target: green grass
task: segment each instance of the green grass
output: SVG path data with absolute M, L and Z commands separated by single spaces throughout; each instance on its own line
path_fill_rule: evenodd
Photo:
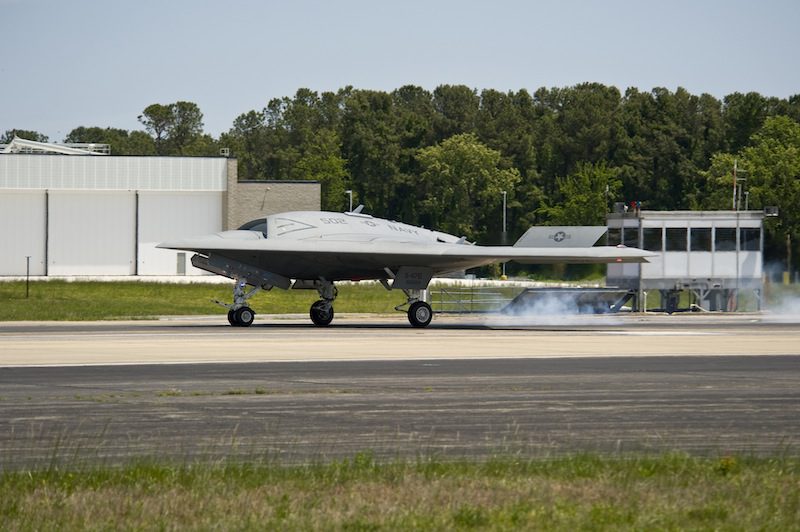
M 225 309 L 213 303 L 212 299 L 227 302 L 232 301 L 232 284 L 174 284 L 147 282 L 72 282 L 54 280 L 32 282 L 28 299 L 24 281 L 0 282 L 0 321 L 39 320 L 77 320 L 139 319 L 173 315 L 225 315 Z M 336 313 L 395 313 L 394 307 L 406 301 L 401 290 L 387 291 L 379 283 L 363 282 L 338 285 L 339 294 L 335 304 Z M 307 314 L 310 306 L 318 297 L 316 290 L 287 290 L 274 289 L 257 295 L 248 301 L 257 314 Z M 766 295 L 766 307 L 780 306 L 782 300 L 800 293 L 800 287 L 769 286 Z M 493 287 L 485 290 L 512 299 L 520 290 L 512 287 Z M 647 308 L 654 308 L 660 305 L 658 291 L 649 291 Z M 747 300 L 747 294 L 743 294 L 742 308 L 755 309 L 755 303 Z M 452 298 L 470 298 L 459 293 L 465 289 L 451 288 Z M 689 306 L 688 293 L 684 293 L 681 300 L 681 309 Z M 442 296 L 436 295 L 432 303 L 437 309 Z M 474 297 L 481 298 L 481 291 L 476 291 Z
M 194 315 L 225 314 L 225 309 L 213 303 L 214 299 L 225 302 L 232 302 L 232 285 L 204 284 L 175 284 L 140 282 L 87 282 L 37 281 L 31 283 L 29 297 L 26 296 L 25 282 L 0 282 L 0 321 L 23 320 L 91 320 L 144 318 L 168 315 Z M 336 303 L 336 312 L 390 313 L 396 305 L 406 301 L 401 291 L 388 292 L 381 285 L 374 283 L 341 285 Z M 256 313 L 271 314 L 299 313 L 306 314 L 318 295 L 314 290 L 273 290 L 255 295 L 249 302 Z
M 232 302 L 232 284 L 176 284 L 145 282 L 98 282 L 53 280 L 31 282 L 28 299 L 24 282 L 0 282 L 0 321 L 44 320 L 69 321 L 124 319 L 142 319 L 160 316 L 225 314 L 226 310 L 212 301 Z M 335 303 L 336 313 L 361 313 L 394 314 L 396 306 L 407 301 L 401 290 L 388 291 L 378 282 L 338 283 L 339 294 Z M 257 314 L 307 314 L 311 304 L 319 298 L 316 290 L 273 290 L 256 294 L 248 303 Z M 492 292 L 497 292 L 511 300 L 520 290 L 516 288 L 493 288 Z
M 484 462 L 421 460 L 414 462 L 377 463 L 369 454 L 359 454 L 351 459 L 332 463 L 300 466 L 229 463 L 172 465 L 144 462 L 116 468 L 6 472 L 0 475 L 0 521 L 7 530 L 102 529 L 236 529 L 324 530 L 479 529 L 503 530 L 530 529 L 561 530 L 591 529 L 648 530 L 798 530 L 800 526 L 800 464 L 795 458 L 758 458 L 735 456 L 700 458 L 672 453 L 655 457 L 605 457 L 582 455 L 551 459 L 498 458 Z

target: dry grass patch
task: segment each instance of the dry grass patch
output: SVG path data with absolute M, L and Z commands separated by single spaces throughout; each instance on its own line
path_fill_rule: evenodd
M 0 522 L 9 530 L 72 529 L 337 529 L 499 529 L 536 528 L 559 529 L 594 528 L 641 529 L 795 529 L 800 521 L 800 464 L 795 458 L 741 458 L 701 459 L 678 454 L 655 457 L 606 458 L 587 456 L 535 460 L 499 459 L 486 462 L 456 462 L 422 461 L 380 464 L 363 454 L 349 460 L 326 464 L 295 466 L 233 464 L 133 465 L 116 469 L 89 469 L 81 471 L 37 471 L 5 473 L 0 477 Z

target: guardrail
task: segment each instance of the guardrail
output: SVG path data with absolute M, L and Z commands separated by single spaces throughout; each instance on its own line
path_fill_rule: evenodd
M 434 311 L 440 313 L 478 313 L 495 312 L 501 310 L 512 300 L 514 296 L 505 295 L 494 287 L 456 287 L 454 288 L 440 288 L 429 291 L 431 304 Z

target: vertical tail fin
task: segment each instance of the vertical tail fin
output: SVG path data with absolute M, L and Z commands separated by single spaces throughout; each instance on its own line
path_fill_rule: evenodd
M 514 247 L 544 247 L 548 248 L 559 247 L 569 248 L 586 247 L 592 247 L 608 229 L 604 226 L 533 226 L 514 244 Z

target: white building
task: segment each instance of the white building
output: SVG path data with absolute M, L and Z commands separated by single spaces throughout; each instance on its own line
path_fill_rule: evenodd
M 662 307 L 673 311 L 679 291 L 690 290 L 701 307 L 711 310 L 736 310 L 739 292 L 744 290 L 752 291 L 759 307 L 763 286 L 763 221 L 765 214 L 761 211 L 639 211 L 627 213 L 608 214 L 608 244 L 638 247 L 657 253 L 647 264 L 610 264 L 607 271 L 607 285 L 643 291 L 658 290 L 662 297 Z
M 38 276 L 103 275 L 194 275 L 207 273 L 192 267 L 186 253 L 155 248 L 159 242 L 224 230 L 239 220 L 256 218 L 285 210 L 320 209 L 320 191 L 318 182 L 238 182 L 236 160 L 218 157 L 135 157 L 102 155 L 3 153 L 0 157 L 0 276 L 25 276 L 28 257 L 30 261 L 30 274 Z M 257 196 L 258 201 L 245 201 Z

